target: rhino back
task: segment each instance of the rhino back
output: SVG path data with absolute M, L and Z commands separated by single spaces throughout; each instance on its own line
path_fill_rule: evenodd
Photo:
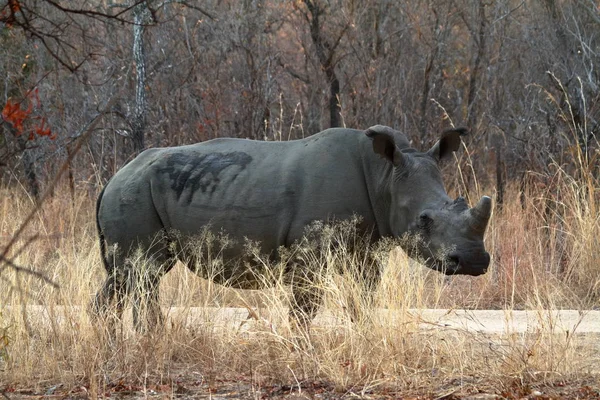
M 364 137 L 361 131 L 345 129 L 332 129 L 302 140 L 286 142 L 264 142 L 239 139 L 219 139 L 187 146 L 148 150 L 122 169 L 108 185 L 102 207 L 121 232 L 137 235 L 162 229 L 173 229 L 189 235 L 197 233 L 205 226 L 224 232 L 239 240 L 246 238 L 261 242 L 263 251 L 268 252 L 300 238 L 307 224 L 315 220 L 344 219 L 356 214 L 361 215 L 367 225 L 374 225 L 362 164 L 360 142 Z

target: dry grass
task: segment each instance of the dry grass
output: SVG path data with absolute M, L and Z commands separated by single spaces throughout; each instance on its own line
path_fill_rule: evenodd
M 532 180 L 523 198 L 515 187 L 509 188 L 503 209 L 492 217 L 485 243 L 493 257 L 490 273 L 478 278 L 464 277 L 447 278 L 407 260 L 401 251 L 391 252 L 375 306 L 389 311 L 376 313 L 365 323 L 350 323 L 345 311 L 355 292 L 353 282 L 339 275 L 330 275 L 322 282 L 327 294 L 323 312 L 312 331 L 310 345 L 298 346 L 287 318 L 287 289 L 282 286 L 251 292 L 234 291 L 197 278 L 179 264 L 162 282 L 162 306 L 173 307 L 166 329 L 149 335 L 135 334 L 127 320 L 116 338 L 110 341 L 103 326 L 91 321 L 85 309 L 104 277 L 97 247 L 92 200 L 82 191 L 73 202 L 59 191 L 47 202 L 9 255 L 17 265 L 30 267 L 58 284 L 56 289 L 36 276 L 4 267 L 0 275 L 0 337 L 0 381 L 4 389 L 18 387 L 43 390 L 59 382 L 70 388 L 83 387 L 92 398 L 128 382 L 137 387 L 178 387 L 193 383 L 215 391 L 226 381 L 249 397 L 272 385 L 286 385 L 301 392 L 308 382 L 327 382 L 328 389 L 339 394 L 416 393 L 434 396 L 482 391 L 497 393 L 519 390 L 561 382 L 580 382 L 599 375 L 600 356 L 597 341 L 582 335 L 556 334 L 551 316 L 525 333 L 484 334 L 462 329 L 448 329 L 420 317 L 420 308 L 467 308 L 532 309 L 539 310 L 563 308 L 587 309 L 600 306 L 600 225 L 598 214 L 598 184 L 580 180 L 557 168 L 556 176 Z M 5 243 L 33 205 L 19 188 L 2 189 L 0 208 L 0 236 Z M 242 306 L 251 309 L 253 318 L 242 324 L 213 316 L 210 307 Z M 343 252 L 313 256 L 327 268 L 330 264 L 354 266 L 362 260 Z M 44 305 L 45 318 L 22 305 Z M 28 245 L 28 237 L 38 236 Z M 199 311 L 193 307 L 208 307 Z

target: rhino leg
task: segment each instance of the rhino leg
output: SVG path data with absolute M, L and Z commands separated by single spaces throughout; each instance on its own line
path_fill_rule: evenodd
M 357 284 L 357 293 L 350 293 L 348 300 L 348 311 L 351 321 L 357 323 L 367 322 L 375 304 L 375 295 L 381 281 L 382 274 L 379 263 L 375 260 L 371 259 L 367 261 L 367 265 L 362 265 L 361 271 L 352 271 L 351 278 Z
M 107 261 L 106 266 L 108 275 L 103 284 L 92 301 L 90 307 L 92 318 L 101 320 L 105 322 L 110 336 L 113 340 L 116 336 L 116 330 L 117 322 L 122 320 L 123 309 L 125 304 L 125 300 L 127 292 L 127 279 L 126 274 L 118 272 L 114 267 L 114 260 Z
M 130 295 L 132 299 L 134 326 L 138 332 L 148 331 L 161 326 L 163 319 L 159 304 L 159 287 L 160 279 L 175 265 L 176 260 L 169 248 L 169 238 L 164 232 L 150 236 L 145 240 L 129 240 L 121 238 L 110 245 L 111 251 L 103 251 L 103 260 L 108 276 L 96 296 L 91 307 L 94 315 L 106 321 L 113 336 L 115 321 L 121 321 L 123 310 Z
M 164 317 L 160 309 L 160 301 L 159 285 L 162 277 L 174 267 L 176 260 L 166 247 L 158 251 L 153 252 L 151 257 L 141 260 L 132 273 L 129 291 L 132 296 L 132 309 L 134 328 L 139 332 L 147 332 L 163 326 L 164 322 Z
M 114 274 L 109 275 L 103 283 L 103 285 L 94 298 L 92 305 L 92 310 L 94 315 L 103 318 L 107 315 L 113 302 L 116 297 L 116 308 L 119 315 L 122 313 L 124 297 L 126 292 L 126 282 Z
M 313 320 L 321 305 L 323 300 L 323 296 L 324 292 L 318 276 L 311 274 L 306 274 L 306 276 L 292 280 L 291 291 L 292 293 L 289 314 L 290 321 L 298 327 L 303 334 L 308 334 L 311 321 Z

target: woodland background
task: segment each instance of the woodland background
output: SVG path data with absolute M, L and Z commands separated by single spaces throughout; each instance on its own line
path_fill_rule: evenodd
M 185 145 L 221 136 L 271 140 L 285 140 L 304 137 L 330 127 L 341 126 L 363 129 L 375 124 L 385 124 L 406 132 L 416 148 L 426 148 L 436 140 L 441 130 L 454 125 L 471 129 L 459 162 L 462 180 L 476 179 L 495 190 L 497 204 L 502 205 L 505 186 L 514 182 L 524 194 L 528 185 L 551 189 L 554 167 L 598 177 L 600 98 L 600 9 L 597 0 L 502 0 L 498 1 L 448 0 L 310 0 L 298 1 L 250 0 L 235 1 L 125 0 L 66 1 L 52 0 L 0 0 L 0 107 L 4 107 L 0 127 L 0 173 L 3 185 L 22 184 L 35 199 L 67 159 L 69 186 L 87 188 L 92 195 L 126 162 L 145 147 Z M 89 132 L 85 130 L 95 118 L 100 118 Z
M 600 3 L 596 0 L 88 0 L 0 0 L 0 395 L 135 398 L 162 393 L 171 397 L 238 392 L 240 398 L 330 392 L 330 398 L 460 398 L 483 393 L 483 398 L 599 398 L 600 352 L 598 335 L 579 332 L 577 326 L 565 329 L 555 312 L 559 309 L 577 310 L 581 320 L 600 305 Z M 335 325 L 315 325 L 310 348 L 293 347 L 293 330 L 287 317 L 287 286 L 241 293 L 195 277 L 181 264 L 161 282 L 161 305 L 172 311 L 167 329 L 156 335 L 138 336 L 126 322 L 115 341 L 108 327 L 91 319 L 86 308 L 106 276 L 98 252 L 94 202 L 99 190 L 117 170 L 146 147 L 184 145 L 224 136 L 278 141 L 304 137 L 336 125 L 362 129 L 381 123 L 404 131 L 417 149 L 429 148 L 446 128 L 465 125 L 470 131 L 455 159 L 444 166 L 445 184 L 451 196 L 462 195 L 472 204 L 484 194 L 494 197 L 494 209 L 484 240 L 492 259 L 489 272 L 479 277 L 446 277 L 410 262 L 402 252 L 383 253 L 387 265 L 377 297 L 378 308 L 388 311 L 370 323 L 351 323 L 343 309 L 350 300 L 362 305 L 356 283 L 339 275 L 327 280 L 324 310 L 337 317 Z M 531 309 L 539 318 L 521 333 L 511 329 L 495 334 L 450 327 L 421 313 L 430 307 L 444 310 L 501 309 L 509 326 L 513 310 Z M 310 258 L 317 266 L 362 268 L 361 261 L 336 242 L 336 256 L 317 251 Z M 211 312 L 225 306 L 246 308 L 255 319 L 224 328 Z

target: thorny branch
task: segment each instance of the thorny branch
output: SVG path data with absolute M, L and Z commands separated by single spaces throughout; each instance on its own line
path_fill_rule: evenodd
M 68 157 L 62 164 L 54 178 L 50 183 L 36 205 L 26 217 L 0 254 L 0 273 L 9 268 L 19 273 L 24 273 L 35 276 L 54 287 L 58 287 L 58 285 L 44 275 L 29 268 L 17 265 L 8 255 L 10 251 L 21 237 L 26 228 L 40 209 L 44 202 L 51 194 L 62 176 L 75 156 L 80 150 L 104 115 L 108 113 L 114 105 L 119 97 L 118 95 L 114 95 L 107 103 L 103 110 L 98 113 L 82 130 L 77 136 L 76 142 Z M 31 238 L 29 242 L 34 241 Z
M 118 7 L 110 6 L 108 11 L 86 8 L 67 7 L 57 0 L 44 0 L 40 2 L 33 2 L 25 0 L 8 0 L 4 5 L 0 6 L 0 26 L 3 25 L 20 28 L 27 36 L 38 40 L 50 55 L 64 68 L 71 72 L 77 71 L 87 60 L 96 55 L 92 51 L 75 62 L 70 51 L 76 51 L 78 47 L 66 39 L 68 29 L 76 25 L 83 35 L 87 35 L 86 30 L 80 27 L 75 18 L 79 16 L 99 21 L 134 25 L 138 23 L 134 17 L 128 18 L 138 6 L 144 3 L 152 17 L 149 24 L 158 24 L 157 10 L 169 4 L 176 4 L 196 10 L 213 20 L 217 19 L 211 13 L 201 7 L 182 0 L 167 0 L 152 8 L 150 0 L 133 0 L 130 5 L 119 5 L 120 10 L 114 13 L 110 10 Z M 48 15 L 58 12 L 59 17 L 49 19 Z

